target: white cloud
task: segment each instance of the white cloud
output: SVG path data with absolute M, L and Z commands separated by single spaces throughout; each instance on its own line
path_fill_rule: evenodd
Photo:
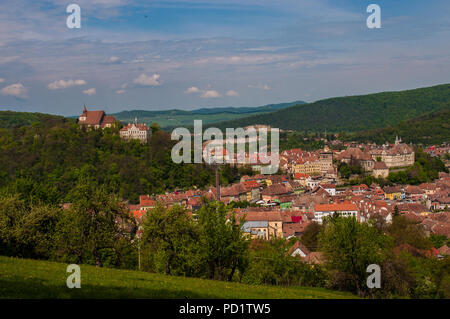
M 240 95 L 237 91 L 233 90 L 230 90 L 226 92 L 226 95 L 232 97 L 239 97 Z
M 96 93 L 96 89 L 94 88 L 90 88 L 86 90 L 83 90 L 83 93 L 90 96 L 93 95 L 97 94 Z
M 119 89 L 121 90 L 118 90 L 117 89 L 116 94 L 124 94 L 126 91 L 123 89 Z
M 121 63 L 122 61 L 119 57 L 115 56 L 111 56 L 109 59 L 109 63 L 113 63 L 111 64 L 117 63 Z
M 5 80 L 2 78 L 0 78 L 0 83 L 3 83 Z
M 196 87 L 191 87 L 187 89 L 183 92 L 187 94 L 195 93 L 199 93 L 201 91 Z
M 217 98 L 221 97 L 221 95 L 218 91 L 214 90 L 207 90 L 203 92 L 200 97 L 203 98 Z
M 269 85 L 268 84 L 260 85 L 262 84 L 258 84 L 256 85 L 248 85 L 249 88 L 252 88 L 259 89 L 267 91 L 271 89 Z
M 13 96 L 20 98 L 25 98 L 27 97 L 26 92 L 27 94 L 27 90 L 21 83 L 17 83 L 8 86 L 0 90 L 0 92 L 2 95 Z
M 134 79 L 134 81 L 133 82 L 142 86 L 158 86 L 162 83 L 159 82 L 160 74 L 154 74 L 150 76 L 144 75 L 146 74 L 141 74 L 138 78 Z
M 63 89 L 75 86 L 81 86 L 87 84 L 87 82 L 79 79 L 80 80 L 58 80 L 53 82 L 48 85 L 48 88 L 51 90 Z

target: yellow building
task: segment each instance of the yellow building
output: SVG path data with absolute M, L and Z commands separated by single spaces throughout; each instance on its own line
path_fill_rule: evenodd
M 402 195 L 402 190 L 398 187 L 387 187 L 384 189 L 384 193 L 385 199 L 394 200 L 401 199 Z

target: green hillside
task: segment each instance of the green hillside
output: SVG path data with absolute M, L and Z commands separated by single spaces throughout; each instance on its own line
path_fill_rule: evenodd
M 167 128 L 192 126 L 194 120 L 202 120 L 204 124 L 209 124 L 224 121 L 238 119 L 249 115 L 264 114 L 299 104 L 306 104 L 302 100 L 289 103 L 271 104 L 258 107 L 230 107 L 204 108 L 191 111 L 178 110 L 178 109 L 163 111 L 150 111 L 140 110 L 124 111 L 117 113 L 111 114 L 124 123 L 133 122 L 136 116 L 140 122 L 150 124 L 156 122 L 163 128 Z
M 402 122 L 394 126 L 390 126 L 383 128 L 356 132 L 356 133 L 349 136 L 349 139 L 363 142 L 372 141 L 378 143 L 382 143 L 395 140 L 395 136 L 400 136 L 404 142 L 409 143 L 429 145 L 432 144 L 440 144 L 444 142 L 450 142 L 450 109 L 446 109 L 444 110 L 435 112 Z
M 12 128 L 22 126 L 31 125 L 34 123 L 39 122 L 44 125 L 53 126 L 64 123 L 68 121 L 75 121 L 61 116 L 39 113 L 20 112 L 6 111 L 0 111 L 0 128 Z
M 254 286 L 227 282 L 161 275 L 143 272 L 103 268 L 81 265 L 81 289 L 69 289 L 66 285 L 66 280 L 69 275 L 66 271 L 67 264 L 14 258 L 0 256 L 0 298 L 93 298 L 97 299 L 104 298 L 222 298 L 227 299 L 231 298 L 246 299 L 312 299 L 323 298 L 332 299 L 355 298 L 352 294 L 326 290 L 321 288 L 260 286 Z
M 319 101 L 313 103 L 286 108 L 272 113 L 248 117 L 216 124 L 219 128 L 234 127 L 243 127 L 254 124 L 263 124 L 289 130 L 322 132 L 326 130 L 330 132 L 347 131 L 351 132 L 379 128 L 389 125 L 394 126 L 400 122 L 436 111 L 450 108 L 450 83 L 436 86 L 397 92 L 386 92 L 366 95 L 332 98 Z

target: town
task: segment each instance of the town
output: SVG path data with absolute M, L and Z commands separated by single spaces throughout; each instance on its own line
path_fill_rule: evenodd
M 400 171 L 414 165 L 415 157 L 413 146 L 402 143 L 401 138 L 397 136 L 394 142 L 381 145 L 334 141 L 329 146 L 340 144 L 342 150 L 332 149 L 326 145 L 323 149 L 312 151 L 304 151 L 300 149 L 290 149 L 280 152 L 279 169 L 281 174 L 265 175 L 256 173 L 261 170 L 262 164 L 246 152 L 244 162 L 237 162 L 237 153 L 231 159 L 225 149 L 223 155 L 226 163 L 243 167 L 248 166 L 256 174 L 240 176 L 240 181 L 229 185 L 210 187 L 203 190 L 195 189 L 180 190 L 161 194 L 142 194 L 139 198 L 139 204 L 128 204 L 129 211 L 139 224 L 158 202 L 167 207 L 178 205 L 185 207 L 195 220 L 196 212 L 203 206 L 203 199 L 218 200 L 227 205 L 243 203 L 248 207 L 234 209 L 238 216 L 245 216 L 246 222 L 241 227 L 250 237 L 263 239 L 300 237 L 308 225 L 314 222 L 322 224 L 324 218 L 334 215 L 345 217 L 354 217 L 361 222 L 366 222 L 371 219 L 380 219 L 383 223 L 390 224 L 395 214 L 404 216 L 419 223 L 423 226 L 428 235 L 433 234 L 450 238 L 450 173 L 440 172 L 438 178 L 432 182 L 415 185 L 380 185 L 374 182 L 369 185 L 361 184 L 349 185 L 349 180 L 357 180 L 359 175 L 355 174 L 346 180 L 339 171 L 340 164 L 360 167 L 361 176 L 370 176 L 375 181 L 380 180 L 384 182 L 390 171 Z M 78 125 L 96 128 L 108 127 L 115 121 L 103 111 L 88 111 L 85 106 L 78 121 Z M 126 140 L 135 139 L 145 143 L 151 135 L 151 131 L 147 125 L 137 123 L 137 118 L 135 122 L 124 126 L 120 131 L 121 138 Z M 311 252 L 305 247 L 298 246 L 291 254 L 320 263 L 320 253 Z M 425 151 L 430 155 L 444 158 L 446 154 L 450 154 L 450 145 L 428 147 Z M 450 252 L 449 247 L 445 245 L 432 251 L 435 256 L 441 258 Z M 209 143 L 205 142 L 203 148 Z

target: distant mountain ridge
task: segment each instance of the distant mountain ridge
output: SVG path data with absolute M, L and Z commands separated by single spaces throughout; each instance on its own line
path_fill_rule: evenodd
M 130 122 L 137 118 L 139 122 L 150 124 L 155 122 L 164 128 L 169 128 L 177 126 L 193 126 L 193 120 L 203 120 L 204 124 L 209 124 L 223 121 L 236 119 L 250 115 L 263 114 L 272 112 L 295 105 L 306 104 L 304 101 L 295 101 L 293 102 L 272 104 L 256 107 L 228 107 L 202 108 L 188 111 L 177 109 L 152 111 L 142 110 L 134 110 L 126 111 L 110 114 L 116 117 L 116 119 L 125 123 Z
M 263 106 L 251 107 L 227 107 L 203 108 L 191 110 L 172 109 L 168 110 L 158 110 L 154 111 L 142 110 L 127 110 L 111 114 L 116 117 L 121 117 L 133 114 L 137 114 L 146 116 L 151 115 L 159 115 L 163 114 L 176 115 L 199 114 L 209 114 L 228 113 L 239 114 L 244 113 L 248 113 L 269 112 L 274 111 L 295 105 L 304 104 L 308 102 L 300 101 L 294 101 L 294 102 L 271 104 L 268 104 Z
M 389 125 L 393 126 L 403 121 L 438 111 L 450 108 L 450 84 L 445 84 L 430 87 L 394 92 L 386 92 L 364 95 L 332 98 L 318 101 L 312 103 L 288 107 L 271 113 L 256 115 L 214 124 L 221 129 L 229 127 L 243 127 L 256 124 L 268 125 L 282 129 L 289 130 L 321 132 L 337 132 L 344 131 L 351 132 L 381 128 Z

